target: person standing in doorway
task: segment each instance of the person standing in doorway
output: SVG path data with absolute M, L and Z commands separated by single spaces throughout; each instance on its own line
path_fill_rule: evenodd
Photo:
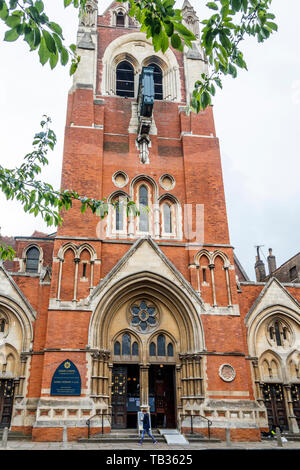
M 139 445 L 142 445 L 144 438 L 146 432 L 152 440 L 154 444 L 157 444 L 157 442 L 153 436 L 150 431 L 150 420 L 149 413 L 147 413 L 146 409 L 142 409 L 143 415 L 140 420 L 143 422 L 143 428 L 141 440 L 140 439 Z

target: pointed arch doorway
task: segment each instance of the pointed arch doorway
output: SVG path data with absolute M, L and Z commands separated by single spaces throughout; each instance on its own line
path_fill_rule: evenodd
M 110 423 L 112 429 L 136 428 L 138 412 L 145 408 L 151 411 L 152 425 L 160 427 L 175 427 L 180 424 L 180 415 L 185 412 L 185 408 L 190 402 L 200 404 L 204 398 L 204 394 L 201 351 L 204 343 L 201 320 L 190 299 L 181 288 L 168 279 L 155 273 L 140 272 L 115 282 L 101 297 L 93 314 L 90 325 L 91 349 L 100 351 L 94 353 L 91 382 L 91 398 L 102 406 L 112 418 Z

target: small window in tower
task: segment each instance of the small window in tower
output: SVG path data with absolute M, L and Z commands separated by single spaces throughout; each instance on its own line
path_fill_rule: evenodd
M 116 19 L 116 26 L 119 27 L 124 27 L 125 25 L 125 16 L 123 12 L 122 11 L 118 11 L 120 12 L 117 12 Z
M 152 63 L 148 65 L 154 69 L 154 76 L 155 94 L 155 100 L 163 100 L 163 76 L 162 69 L 157 65 L 153 63 Z
M 139 206 L 140 210 L 139 223 L 139 231 L 144 232 L 148 232 L 149 230 L 149 219 L 147 210 L 148 204 L 148 190 L 146 186 L 142 185 L 141 185 L 139 189 Z
M 35 273 L 39 272 L 38 271 L 39 263 L 39 259 L 40 255 L 39 250 L 35 247 L 29 248 L 26 254 L 26 272 Z
M 116 207 L 116 230 L 119 231 L 123 230 L 123 209 L 122 204 L 120 201 L 119 203 Z
M 171 208 L 169 204 L 165 203 L 163 207 L 164 226 L 164 232 L 167 233 L 171 234 L 172 232 L 172 219 Z
M 116 93 L 118 96 L 129 97 L 134 98 L 134 70 L 132 65 L 127 61 L 123 61 L 118 64 L 116 71 Z
M 87 267 L 86 263 L 83 263 L 82 276 L 83 277 L 85 278 L 86 276 L 86 267 Z

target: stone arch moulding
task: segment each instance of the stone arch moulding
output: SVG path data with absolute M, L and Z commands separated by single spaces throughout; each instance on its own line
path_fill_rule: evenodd
M 141 32 L 136 32 L 123 35 L 112 41 L 106 49 L 102 59 L 103 70 L 101 82 L 101 87 L 99 91 L 100 95 L 115 95 L 115 80 L 116 58 L 128 56 L 133 58 L 136 65 L 134 67 L 137 75 L 141 72 L 143 64 L 148 63 L 149 58 L 153 63 L 154 57 L 157 63 L 165 64 L 164 69 L 164 99 L 177 102 L 181 102 L 181 96 L 179 66 L 174 52 L 169 49 L 163 55 L 161 51 L 153 55 L 153 46 L 151 41 L 147 39 L 145 34 Z M 137 92 L 138 77 L 136 77 L 135 95 Z
M 102 291 L 97 292 L 91 303 L 93 309 L 93 313 L 91 317 L 89 329 L 89 347 L 108 350 L 109 348 L 108 328 L 116 312 L 129 300 L 141 295 L 151 296 L 157 302 L 164 303 L 168 309 L 172 312 L 175 320 L 180 328 L 182 344 L 182 352 L 199 352 L 205 349 L 203 326 L 199 315 L 193 303 L 187 294 L 174 283 L 160 275 L 149 272 L 140 272 L 125 277 L 110 286 L 105 285 Z
M 292 309 L 281 305 L 272 305 L 268 307 L 257 313 L 254 309 L 249 316 L 245 318 L 245 322 L 247 329 L 247 339 L 249 350 L 249 354 L 254 357 L 258 356 L 257 355 L 257 336 L 259 331 L 263 324 L 271 319 L 271 317 L 280 317 L 288 322 L 290 320 L 295 323 L 300 327 L 299 313 Z
M 33 342 L 33 327 L 32 325 L 35 320 L 33 316 L 32 312 L 27 311 L 10 298 L 6 297 L 0 295 L 0 309 L 4 311 L 11 321 L 11 315 L 17 319 L 21 328 L 22 334 L 22 352 L 29 351 L 31 350 Z
M 261 376 L 264 382 L 281 381 L 285 380 L 285 365 L 282 357 L 274 351 L 270 349 L 266 349 L 261 355 L 258 360 L 258 363 L 261 370 L 263 369 L 263 364 L 265 360 L 271 368 L 273 362 L 274 362 L 277 368 L 278 374 L 279 375 L 275 376 L 273 381 L 271 377 L 264 377 L 262 372 L 261 371 Z

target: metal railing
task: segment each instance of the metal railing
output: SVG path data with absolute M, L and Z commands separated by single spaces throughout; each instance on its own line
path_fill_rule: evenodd
M 96 414 L 90 417 L 86 422 L 86 423 L 88 427 L 88 439 L 90 439 L 90 424 L 92 419 L 96 417 L 101 417 L 101 434 L 104 434 L 104 419 L 107 418 L 111 425 L 111 414 L 107 413 L 100 412 L 100 409 Z
M 201 415 L 183 414 L 180 415 L 181 421 L 181 427 L 183 419 L 188 418 L 190 418 L 191 422 L 190 426 L 191 430 L 191 434 L 194 434 L 194 424 L 193 422 L 194 418 L 199 418 L 203 419 L 207 421 L 207 425 L 208 439 L 210 439 L 210 428 L 212 425 L 213 424 L 211 420 L 210 420 L 206 417 Z

